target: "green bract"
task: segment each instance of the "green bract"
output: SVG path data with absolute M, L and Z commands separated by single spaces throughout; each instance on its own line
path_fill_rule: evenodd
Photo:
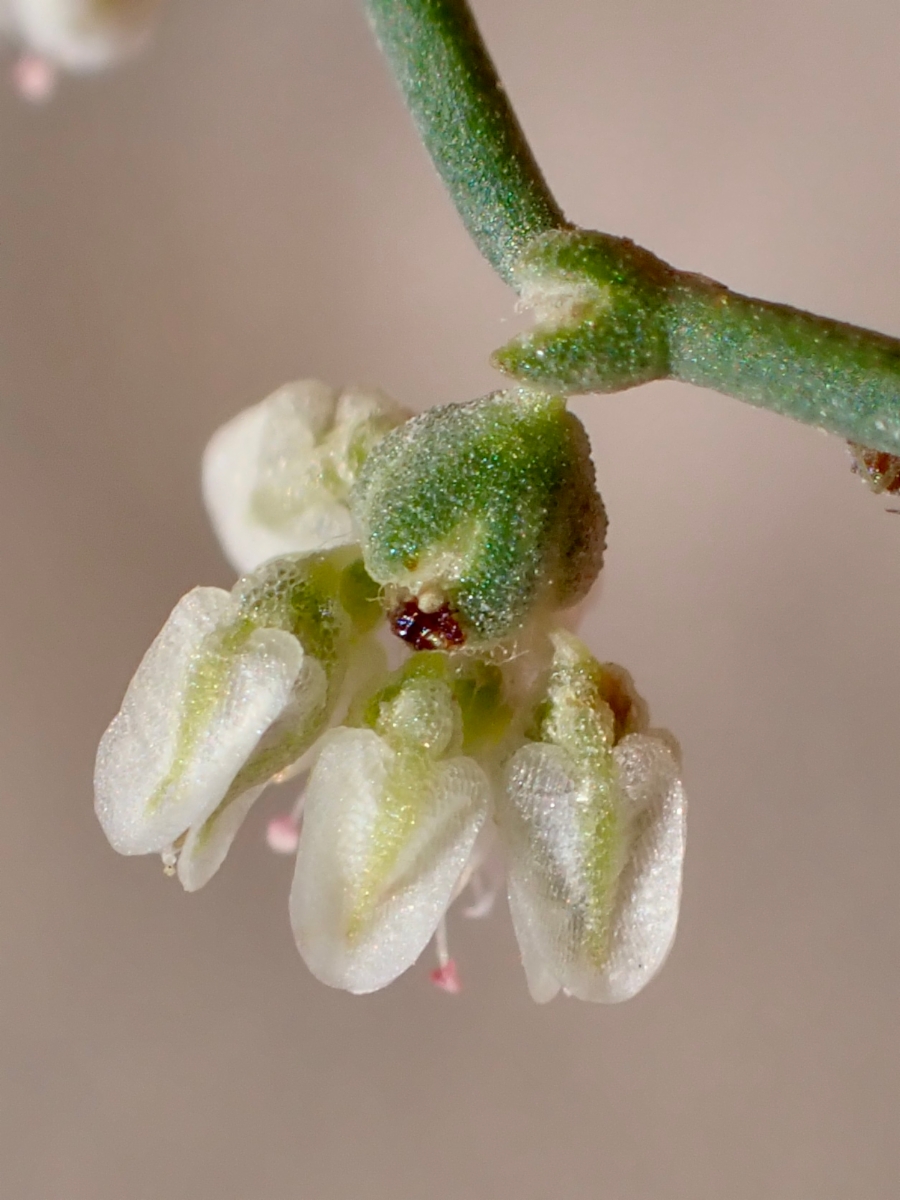
M 351 508 L 359 529 L 366 570 L 385 590 L 385 603 L 391 613 L 444 614 L 459 632 L 446 645 L 483 644 L 514 636 L 538 609 L 571 607 L 587 593 L 601 567 L 606 525 L 605 512 L 596 487 L 587 434 L 559 397 L 523 389 L 430 410 L 389 433 L 370 454 L 351 497 Z
M 513 277 L 523 306 L 535 312 L 536 326 L 499 349 L 493 356 L 495 366 L 521 381 L 570 394 L 618 391 L 658 379 L 671 379 L 711 388 L 809 423 L 869 447 L 895 455 L 900 447 L 900 344 L 897 340 L 785 306 L 743 296 L 704 276 L 678 270 L 626 239 L 577 230 L 557 230 L 539 236 L 518 259 Z
M 615 392 L 669 375 L 667 291 L 674 273 L 664 262 L 629 240 L 600 233 L 560 230 L 540 236 L 519 260 L 514 275 L 522 306 L 534 310 L 537 324 L 533 330 L 516 338 L 494 354 L 494 364 L 515 377 L 566 392 Z

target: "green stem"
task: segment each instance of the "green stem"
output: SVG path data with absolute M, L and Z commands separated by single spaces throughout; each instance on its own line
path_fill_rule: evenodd
M 466 0 L 366 0 L 369 19 L 401 89 L 421 137 L 461 217 L 478 248 L 504 279 L 510 282 L 513 265 L 526 245 L 542 233 L 568 226 L 548 188 L 505 93 Z
M 670 377 L 715 390 L 837 434 L 849 440 L 896 455 L 900 454 L 900 340 L 777 303 L 745 297 L 702 277 L 681 275 L 676 287 L 669 331 Z

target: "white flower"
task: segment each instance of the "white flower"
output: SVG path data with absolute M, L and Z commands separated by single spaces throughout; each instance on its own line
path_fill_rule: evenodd
M 574 636 L 560 629 L 551 634 L 552 664 L 514 720 L 497 667 L 438 652 L 415 655 L 356 714 L 364 727 L 338 729 L 326 736 L 307 789 L 291 903 L 292 922 L 300 951 L 314 975 L 327 984 L 361 994 L 383 987 L 412 965 L 434 935 L 439 965 L 431 978 L 446 991 L 459 990 L 459 977 L 448 951 L 443 916 L 464 887 L 472 884 L 476 901 L 466 915 L 482 915 L 491 908 L 491 892 L 480 883 L 496 842 L 506 861 L 510 906 L 531 994 L 542 1003 L 561 990 L 580 999 L 612 1003 L 632 997 L 653 977 L 671 947 L 677 920 L 684 849 L 685 803 L 673 741 L 664 731 L 647 731 L 647 713 L 624 670 L 597 662 Z M 529 710 L 535 719 L 522 731 Z
M 647 714 L 635 702 L 628 677 L 620 670 L 600 666 L 574 636 L 558 631 L 553 637 L 556 653 L 541 718 L 540 739 L 521 747 L 510 760 L 498 814 L 507 844 L 510 907 L 531 993 L 541 1003 L 560 991 L 589 1001 L 616 1002 L 632 997 L 649 981 L 662 964 L 674 939 L 680 899 L 686 804 L 670 736 L 644 730 Z
M 148 37 L 161 0 L 4 0 L 6 29 L 31 51 L 60 66 L 76 72 L 89 72 L 107 67 L 128 57 L 142 48 Z
M 446 912 L 462 890 L 473 887 L 467 915 L 486 915 L 497 887 L 497 857 L 505 859 L 511 913 L 531 994 L 542 1002 L 561 992 L 586 1000 L 612 1003 L 635 995 L 659 969 L 674 938 L 680 899 L 686 811 L 677 747 L 669 734 L 648 728 L 647 710 L 623 669 L 598 662 L 574 635 L 553 626 L 556 611 L 581 599 L 599 569 L 606 523 L 583 430 L 558 398 L 523 391 L 436 410 L 390 433 L 400 416 L 385 398 L 307 383 L 290 385 L 225 426 L 211 441 L 204 464 L 205 495 L 226 550 L 241 567 L 281 550 L 228 592 L 199 588 L 180 602 L 139 669 L 97 755 L 97 812 L 113 846 L 125 854 L 160 852 L 188 891 L 202 886 L 217 869 L 249 808 L 269 780 L 312 767 L 305 794 L 291 812 L 269 823 L 268 843 L 280 853 L 298 852 L 289 913 L 300 954 L 320 981 L 359 994 L 383 988 L 411 966 L 434 937 L 438 960 L 433 982 L 450 993 L 461 985 L 447 946 Z M 380 622 L 416 650 L 391 674 L 373 630 Z
M 209 515 L 227 557 L 239 571 L 250 570 L 270 557 L 355 542 L 357 537 L 346 501 L 361 465 L 379 439 L 408 415 L 380 391 L 351 389 L 339 393 L 321 382 L 308 380 L 285 385 L 262 402 L 243 411 L 212 435 L 203 460 L 203 492 Z
M 442 679 L 414 676 L 403 681 L 397 693 L 379 702 L 375 728 L 341 728 L 327 736 L 309 782 L 291 901 L 291 917 L 298 946 L 309 968 L 322 982 L 357 993 L 371 992 L 388 984 L 415 962 L 431 938 L 453 898 L 489 809 L 489 785 L 484 770 L 471 758 L 455 753 L 461 741 L 461 715 L 448 683 Z
M 287 557 L 238 582 L 231 594 L 217 588 L 197 588 L 180 601 L 142 662 L 127 691 L 122 707 L 99 744 L 95 776 L 96 811 L 113 848 L 125 854 L 162 853 L 177 857 L 179 878 L 188 891 L 200 887 L 217 870 L 246 812 L 269 780 L 301 757 L 315 739 L 334 706 L 353 639 L 352 621 L 338 600 L 348 576 L 347 554 Z

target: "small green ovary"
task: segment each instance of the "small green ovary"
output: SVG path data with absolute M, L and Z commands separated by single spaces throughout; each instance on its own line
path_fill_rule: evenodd
M 448 655 L 438 652 L 412 655 L 400 668 L 390 674 L 377 690 L 369 696 L 355 702 L 348 717 L 348 725 L 369 727 L 383 735 L 383 713 L 388 712 L 403 690 L 411 684 L 415 686 L 418 681 L 446 682 L 450 675 Z
M 450 657 L 440 652 L 412 656 L 364 706 L 364 722 L 374 729 L 393 751 L 372 831 L 367 864 L 354 890 L 346 934 L 351 941 L 363 935 L 379 904 L 386 898 L 385 886 L 421 821 L 428 818 L 441 761 L 457 751 L 468 723 L 479 722 L 499 736 L 506 723 L 499 672 L 488 666 L 467 663 L 465 676 L 459 678 Z M 481 737 L 490 736 L 483 728 Z
M 496 746 L 503 740 L 512 722 L 513 710 L 505 698 L 502 673 L 496 665 L 473 660 L 466 664 L 466 671 L 453 682 L 453 693 L 461 712 L 463 732 L 462 752 L 466 755 L 476 755 Z
M 402 722 L 399 726 L 392 714 L 396 700 L 404 691 L 424 699 L 430 692 L 447 714 L 453 713 L 453 724 L 461 727 L 461 752 L 466 756 L 476 755 L 497 746 L 509 730 L 514 713 L 506 698 L 502 671 L 495 665 L 470 656 L 455 656 L 437 651 L 426 654 L 414 654 L 373 694 L 353 707 L 348 723 L 372 728 L 391 741 L 415 741 L 411 728 L 404 737 Z
M 357 631 L 361 633 L 369 632 L 385 616 L 381 603 L 381 588 L 367 573 L 361 557 L 345 568 L 340 577 L 339 599 L 342 606 L 352 620 Z

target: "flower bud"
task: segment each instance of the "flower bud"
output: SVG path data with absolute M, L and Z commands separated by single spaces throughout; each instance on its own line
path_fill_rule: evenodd
M 573 605 L 587 593 L 601 566 L 606 523 L 602 502 L 596 490 L 587 434 L 561 398 L 523 389 L 428 411 L 387 434 L 367 459 L 351 497 L 351 507 L 359 532 L 368 575 L 383 586 L 392 629 L 418 650 L 483 646 L 516 635 L 537 612 Z
M 71 71 L 89 72 L 110 66 L 130 56 L 142 48 L 150 33 L 161 0 L 5 0 L 10 28 L 30 50 Z
M 285 385 L 262 402 L 243 411 L 212 435 L 203 460 L 203 493 L 210 517 L 227 557 L 239 571 L 248 571 L 275 555 L 318 550 L 357 540 L 346 501 L 361 466 L 376 441 L 408 415 L 380 391 L 348 389 L 340 393 L 320 382 L 309 380 Z
M 301 757 L 324 726 L 335 705 L 354 638 L 354 623 L 340 601 L 342 585 L 352 564 L 352 552 L 340 551 L 328 555 L 294 556 L 271 562 L 255 574 L 239 580 L 230 594 L 218 588 L 197 588 L 180 601 L 134 675 L 120 710 L 100 742 L 95 773 L 96 811 L 111 844 L 124 855 L 178 850 L 178 876 L 189 891 L 200 887 L 217 870 L 246 812 L 271 778 Z
M 646 710 L 634 692 L 629 676 L 618 667 L 599 664 L 573 635 L 560 631 L 553 635 L 555 653 L 546 690 L 530 733 L 534 739 L 517 751 L 508 764 L 498 819 L 508 844 L 510 907 L 530 989 L 537 1002 L 549 1000 L 560 989 L 581 999 L 606 1002 L 625 1000 L 639 991 L 662 965 L 674 937 L 679 906 L 684 845 L 685 801 L 671 735 L 646 729 Z
M 436 661 L 434 670 L 404 669 L 367 706 L 368 728 L 339 728 L 326 737 L 309 782 L 291 901 L 291 918 L 299 950 L 311 971 L 323 982 L 360 994 L 385 986 L 415 962 L 434 933 L 454 895 L 487 814 L 490 790 L 485 772 L 473 759 L 459 755 L 464 719 L 443 666 Z

